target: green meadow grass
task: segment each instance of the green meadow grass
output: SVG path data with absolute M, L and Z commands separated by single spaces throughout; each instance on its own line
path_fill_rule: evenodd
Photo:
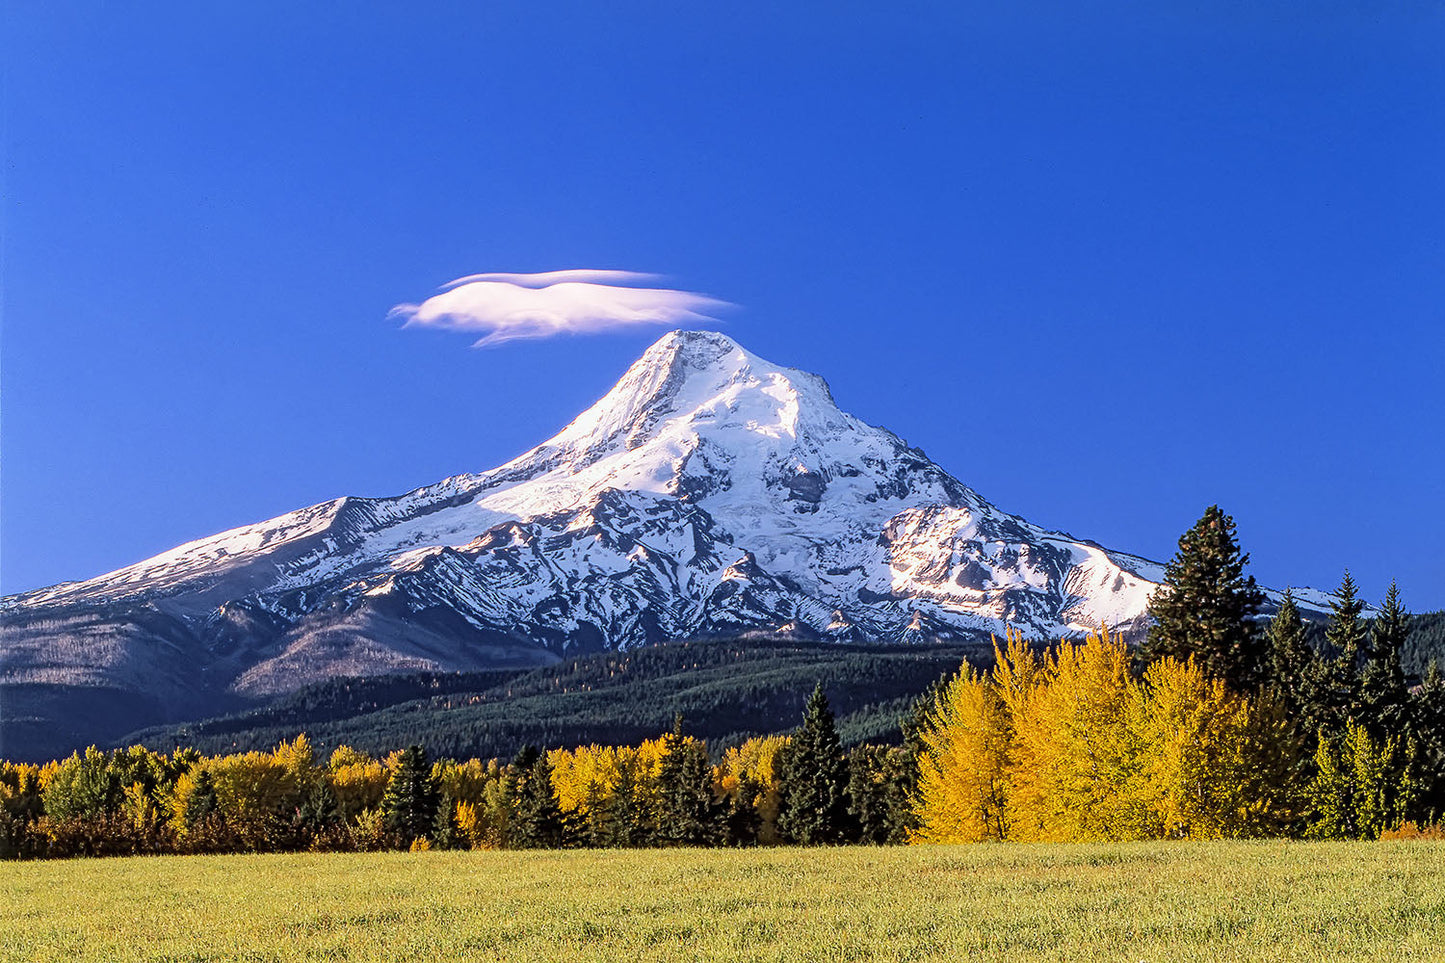
M 0 864 L 0 960 L 281 960 L 1146 960 L 1445 960 L 1445 843 L 1223 843 L 1209 843 L 805 849 L 411 853 L 140 858 Z

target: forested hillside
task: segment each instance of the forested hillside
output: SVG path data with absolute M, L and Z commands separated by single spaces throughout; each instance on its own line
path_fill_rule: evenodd
M 990 668 L 992 651 L 978 645 L 883 646 L 747 639 L 650 645 L 630 652 L 583 655 L 542 669 L 341 678 L 309 686 L 258 709 L 180 726 L 160 727 L 129 735 L 117 744 L 139 743 L 164 751 L 188 745 L 206 753 L 268 749 L 304 730 L 322 750 L 345 744 L 378 754 L 417 742 L 439 757 L 507 758 L 527 743 L 550 747 L 638 742 L 668 728 L 677 712 L 686 716 L 690 730 L 719 748 L 737 744 L 748 736 L 786 731 L 795 725 L 801 701 L 820 679 L 839 715 L 840 730 L 846 743 L 896 741 L 897 720 L 912 698 L 967 659 L 978 670 Z M 1401 657 L 1406 672 L 1418 679 L 1433 660 L 1445 667 L 1445 611 L 1413 616 Z M 1324 624 L 1309 624 L 1310 641 L 1317 649 L 1324 640 Z
M 1441 669 L 1445 671 L 1445 610 L 1409 616 L 1408 633 L 1401 649 L 1401 661 L 1404 672 L 1417 681 L 1425 675 L 1431 663 L 1438 663 Z M 1306 639 L 1313 649 L 1319 650 L 1324 646 L 1326 634 L 1326 621 L 1321 618 L 1305 622 Z
M 380 755 L 413 743 L 440 757 L 508 758 L 525 744 L 564 748 L 590 743 L 633 745 L 667 730 L 678 713 L 685 717 L 689 731 L 720 749 L 750 737 L 793 729 L 806 696 L 820 681 L 837 712 L 844 743 L 897 741 L 899 719 L 913 698 L 965 661 L 987 665 L 992 652 L 976 645 L 881 646 L 757 640 L 676 643 L 586 656 L 527 672 L 429 674 L 334 680 L 305 688 L 261 709 L 178 727 L 151 729 L 127 737 L 121 744 L 139 743 L 165 752 L 188 745 L 206 753 L 268 749 L 304 730 L 321 751 L 343 744 Z

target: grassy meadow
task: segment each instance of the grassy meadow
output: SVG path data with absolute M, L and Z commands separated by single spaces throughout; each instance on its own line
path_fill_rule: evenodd
M 76 960 L 632 960 L 1445 960 L 1445 842 L 1366 843 L 1227 842 L 806 849 L 376 853 L 134 858 L 0 864 L 0 960 Z

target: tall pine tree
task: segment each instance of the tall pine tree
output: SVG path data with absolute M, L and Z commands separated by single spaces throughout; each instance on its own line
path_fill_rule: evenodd
M 716 844 L 722 834 L 723 807 L 714 800 L 712 768 L 704 745 L 686 737 L 681 715 L 675 718 L 674 729 L 664 737 L 664 750 L 659 773 L 659 791 L 658 834 L 663 844 L 704 846 Z
M 419 838 L 428 836 L 434 829 L 438 803 L 438 791 L 425 750 L 420 745 L 412 745 L 402 752 L 388 782 L 382 801 L 383 824 L 389 832 L 396 834 L 406 844 L 410 844 Z
M 777 760 L 780 794 L 779 833 L 788 840 L 810 845 L 843 843 L 853 840 L 855 833 L 847 792 L 849 781 L 848 765 L 828 702 L 820 682 L 807 702 L 802 727 L 792 735 Z
M 1409 632 L 1409 616 L 1403 609 L 1396 584 L 1392 581 L 1382 606 L 1371 627 L 1370 654 L 1361 679 L 1361 706 L 1364 716 L 1362 722 L 1376 740 L 1397 735 L 1406 727 L 1409 703 L 1409 693 L 1401 661 L 1401 651 Z
M 552 770 L 546 754 L 529 744 L 519 751 L 509 768 L 505 785 L 505 796 L 510 806 L 510 816 L 506 828 L 506 844 L 513 848 L 554 848 L 562 846 L 565 840 L 565 823 L 552 781 Z
M 1340 587 L 1333 593 L 1325 637 L 1325 652 L 1319 676 L 1320 680 L 1322 712 L 1325 728 L 1331 735 L 1342 732 L 1348 720 L 1363 721 L 1361 674 L 1362 664 L 1367 655 L 1367 626 L 1362 617 L 1365 605 L 1358 595 L 1357 585 L 1346 569 Z
M 1445 819 L 1445 678 L 1437 662 L 1432 662 L 1427 669 L 1420 685 L 1410 693 L 1410 707 L 1407 737 L 1413 745 L 1420 778 L 1411 817 L 1422 824 Z
M 1287 589 L 1276 613 L 1265 632 L 1268 645 L 1268 681 L 1293 717 L 1305 709 L 1314 701 L 1312 665 L 1315 655 L 1306 640 L 1305 626 L 1291 592 Z
M 1241 552 L 1235 538 L 1235 521 L 1216 505 L 1208 508 L 1198 522 L 1180 538 L 1178 551 L 1165 568 L 1164 582 L 1151 598 L 1148 611 L 1153 621 L 1142 653 L 1147 662 L 1167 656 L 1183 659 L 1194 657 L 1206 673 L 1242 693 L 1261 683 L 1265 668 L 1265 655 L 1255 619 L 1265 600 L 1253 577 L 1244 573 L 1250 555 Z

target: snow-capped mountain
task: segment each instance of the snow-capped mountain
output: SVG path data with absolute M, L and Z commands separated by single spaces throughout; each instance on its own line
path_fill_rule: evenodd
M 1136 628 L 1163 570 L 1159 564 L 1040 528 L 996 508 L 898 437 L 839 410 L 821 377 L 764 361 L 722 334 L 678 330 L 653 344 L 607 395 L 554 437 L 503 466 L 479 474 L 461 475 L 395 498 L 342 498 L 197 541 L 101 577 L 12 596 L 1 601 L 0 681 L 44 695 L 46 685 L 99 687 L 129 714 L 182 717 L 232 693 L 266 695 L 334 676 L 546 663 L 564 653 L 752 631 L 852 640 L 895 641 L 982 637 L 1012 624 L 1032 636 L 1072 635 L 1101 624 Z

